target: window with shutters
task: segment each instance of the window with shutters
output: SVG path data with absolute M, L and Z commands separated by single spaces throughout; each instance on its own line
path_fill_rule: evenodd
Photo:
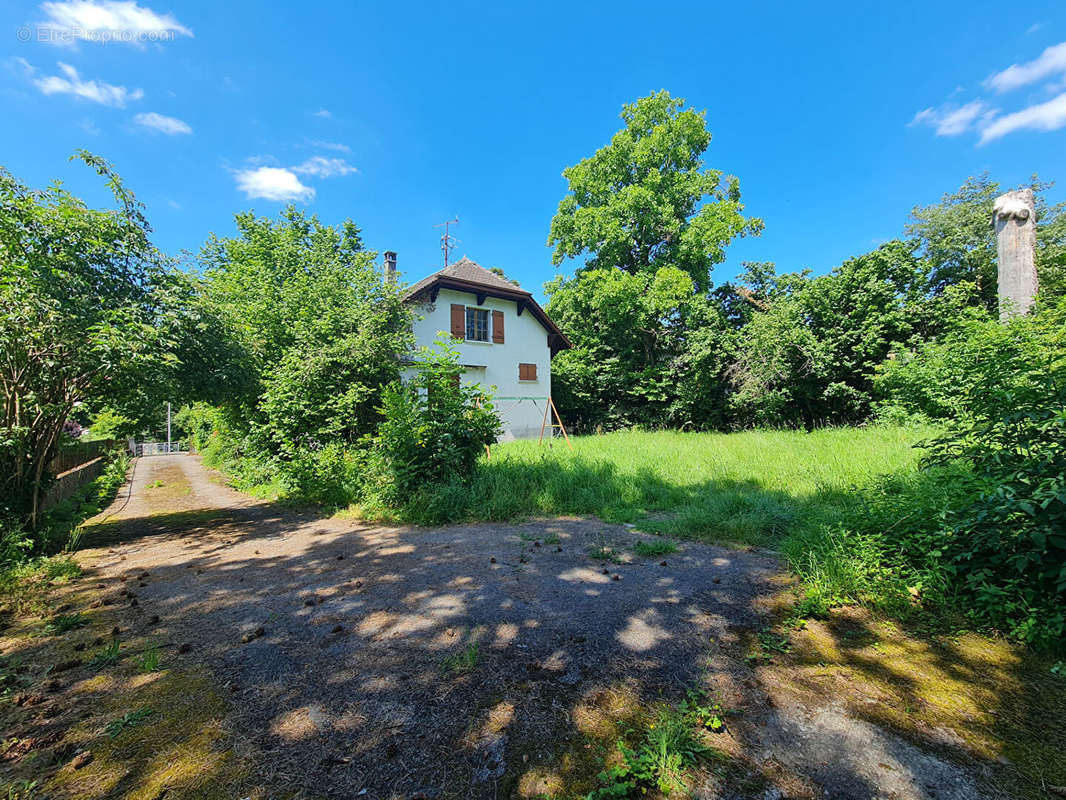
M 489 311 L 486 309 L 481 309 L 466 307 L 466 334 L 465 338 L 468 340 L 485 342 L 489 341 Z
M 518 379 L 521 381 L 537 381 L 537 364 L 521 363 L 518 365 L 519 371 Z

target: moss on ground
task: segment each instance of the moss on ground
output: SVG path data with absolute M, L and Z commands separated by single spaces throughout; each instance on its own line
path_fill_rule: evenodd
M 159 798 L 229 798 L 248 781 L 248 769 L 227 747 L 227 738 L 222 724 L 228 704 L 204 669 L 166 670 L 149 675 L 138 675 L 126 667 L 104 687 L 97 688 L 93 710 L 67 731 L 63 741 L 69 746 L 90 751 L 94 757 L 89 764 L 77 770 L 69 763 L 58 769 L 43 786 L 53 796 L 74 798 L 111 796 L 140 800 Z M 145 710 L 150 712 L 142 721 L 120 729 L 107 727 Z
M 1004 640 L 969 633 L 937 637 L 917 635 L 859 608 L 837 609 L 826 621 L 809 620 L 803 628 L 790 633 L 791 651 L 759 669 L 760 680 L 769 687 L 788 687 L 814 698 L 832 697 L 846 704 L 851 713 L 961 760 L 979 760 L 993 765 L 997 787 L 1021 798 L 1046 798 L 1045 785 L 1066 785 L 1066 679 L 1051 672 L 1054 661 Z
M 602 773 L 625 764 L 619 743 L 631 749 L 637 749 L 665 714 L 677 715 L 676 707 L 664 701 L 642 701 L 634 685 L 619 684 L 589 692 L 572 705 L 569 716 L 575 733 L 547 758 L 542 757 L 543 741 L 533 741 L 509 755 L 516 766 L 503 782 L 512 796 L 529 800 L 579 800 L 604 785 Z M 751 763 L 743 752 L 743 745 L 723 729 L 719 734 L 694 729 L 694 737 L 709 750 L 699 766 L 684 771 L 683 778 L 691 790 L 699 786 L 701 796 L 723 796 L 726 791 L 737 797 L 754 797 L 763 794 L 772 778 L 787 785 L 790 778 L 773 775 L 773 765 Z M 662 792 L 644 785 L 638 795 L 649 800 L 666 800 L 679 794 Z
M 633 686 L 619 685 L 597 690 L 581 698 L 571 709 L 570 718 L 576 733 L 546 759 L 542 759 L 543 741 L 530 742 L 524 747 L 517 748 L 510 761 L 515 765 L 511 779 L 515 796 L 522 798 L 560 798 L 583 797 L 598 786 L 597 774 L 622 760 L 616 745 L 626 728 L 636 727 L 646 721 L 647 709 L 643 708 Z
M 0 752 L 0 787 L 17 785 L 17 781 L 34 781 L 44 797 L 72 800 L 106 797 L 142 799 L 261 797 L 266 795 L 250 781 L 250 765 L 232 752 L 224 723 L 229 701 L 206 669 L 178 656 L 176 649 L 155 637 L 151 625 L 129 619 L 127 608 L 114 601 L 121 584 L 102 586 L 90 570 L 79 576 L 68 558 L 43 560 L 10 581 L 0 599 L 6 626 L 0 634 L 0 683 L 0 727 L 7 732 Z M 144 671 L 142 654 L 159 646 L 161 655 L 157 670 Z M 118 654 L 108 659 L 108 646 L 118 641 Z M 70 626 L 53 624 L 57 618 L 71 620 Z

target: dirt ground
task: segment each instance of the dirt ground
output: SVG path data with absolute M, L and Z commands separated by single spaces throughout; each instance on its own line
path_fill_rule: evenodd
M 593 519 L 536 520 L 521 524 L 472 524 L 430 529 L 390 528 L 296 511 L 249 498 L 223 485 L 194 455 L 144 457 L 136 462 L 131 485 L 87 528 L 78 559 L 85 571 L 78 583 L 94 592 L 70 595 L 68 611 L 104 594 L 103 607 L 83 608 L 93 624 L 65 635 L 72 648 L 112 621 L 129 648 L 160 647 L 165 674 L 143 727 L 150 754 L 106 750 L 100 724 L 52 724 L 77 705 L 71 693 L 93 689 L 101 699 L 121 686 L 147 692 L 149 679 L 130 669 L 107 678 L 83 660 L 66 668 L 52 698 L 17 718 L 16 740 L 54 725 L 53 741 L 100 755 L 77 770 L 57 756 L 55 770 L 41 772 L 52 797 L 216 797 L 189 789 L 190 774 L 227 797 L 414 798 L 571 797 L 588 792 L 625 725 L 645 723 L 656 703 L 675 701 L 698 686 L 734 712 L 712 743 L 721 756 L 696 779 L 697 798 L 966 798 L 1011 796 L 1003 777 L 1011 762 L 973 731 L 902 721 L 935 701 L 916 697 L 882 673 L 933 657 L 927 652 L 901 652 L 867 672 L 836 667 L 831 647 L 846 646 L 875 662 L 894 640 L 860 641 L 872 622 L 859 615 L 782 636 L 768 634 L 791 590 L 789 579 L 774 555 L 679 542 L 680 552 L 643 558 L 633 552 L 634 542 L 652 538 Z M 998 694 L 1007 676 L 976 671 L 967 678 Z M 44 659 L 8 637 L 0 642 L 4 656 Z M 197 743 L 211 752 L 183 773 L 181 752 Z M 967 709 L 976 729 L 985 730 L 984 708 Z

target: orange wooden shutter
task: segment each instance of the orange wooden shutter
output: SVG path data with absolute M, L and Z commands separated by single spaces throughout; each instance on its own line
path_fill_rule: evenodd
M 494 310 L 492 313 L 492 335 L 494 343 L 504 344 L 504 315 L 502 311 Z
M 451 335 L 458 339 L 465 339 L 466 325 L 466 310 L 464 305 L 458 304 L 451 304 Z
M 526 380 L 533 381 L 537 379 L 537 365 L 535 364 L 519 363 L 519 380 Z

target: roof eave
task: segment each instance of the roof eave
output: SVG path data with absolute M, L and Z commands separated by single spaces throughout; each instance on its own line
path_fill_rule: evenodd
M 435 275 L 432 280 L 421 286 L 416 285 L 403 296 L 404 301 L 411 301 L 422 295 L 431 293 L 435 296 L 435 290 L 447 288 L 478 295 L 483 295 L 527 303 L 530 311 L 547 331 L 549 336 L 549 345 L 553 357 L 558 351 L 572 348 L 572 343 L 555 324 L 528 291 L 516 287 L 512 290 L 504 287 L 499 287 L 442 275 Z

